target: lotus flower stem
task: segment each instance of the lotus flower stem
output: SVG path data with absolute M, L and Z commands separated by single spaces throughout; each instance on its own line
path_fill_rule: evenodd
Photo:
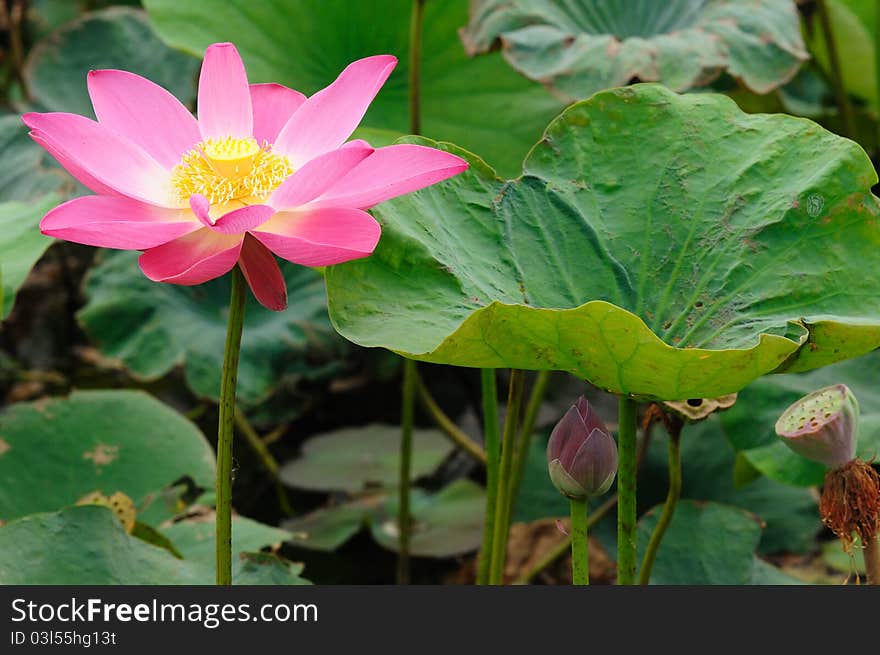
M 530 569 L 516 580 L 514 584 L 528 584 L 542 571 L 555 562 L 567 552 L 571 550 L 572 538 L 569 534 L 555 546 L 538 562 Z M 588 532 L 606 515 L 616 506 L 618 498 L 616 493 L 606 500 L 587 517 L 585 527 Z
M 490 571 L 489 584 L 502 584 L 506 557 L 507 533 L 510 511 L 510 500 L 508 496 L 509 479 L 513 472 L 513 457 L 515 449 L 519 415 L 524 383 L 524 372 L 517 369 L 512 369 L 510 376 L 507 408 L 501 446 L 501 461 L 498 479 L 498 490 L 496 500 L 492 549 L 492 558 Z
M 866 541 L 863 552 L 866 570 L 867 582 L 870 585 L 880 585 L 880 544 L 879 537 L 875 537 Z
M 403 381 L 400 458 L 399 499 L 398 516 L 398 530 L 399 540 L 398 545 L 397 578 L 398 584 L 408 584 L 410 575 L 409 566 L 409 550 L 411 526 L 410 505 L 410 483 L 412 460 L 412 436 L 414 419 L 415 397 L 418 380 L 416 364 L 414 360 L 404 359 Z
M 487 452 L 456 425 L 454 421 L 441 409 L 420 377 L 418 383 L 418 392 L 422 405 L 432 418 L 437 426 L 448 436 L 451 441 L 483 466 L 487 466 Z
M 618 489 L 618 528 L 617 532 L 618 546 L 618 584 L 631 585 L 635 583 L 637 549 L 636 522 L 636 485 L 637 463 L 637 402 L 626 396 L 620 396 L 619 403 L 618 452 L 619 456 L 617 481 Z
M 231 515 L 233 434 L 235 410 L 235 401 L 238 367 L 246 297 L 246 282 L 240 269 L 237 265 L 232 271 L 230 304 L 221 381 L 217 451 L 216 508 L 216 585 L 231 585 Z
M 476 581 L 478 585 L 488 584 L 492 558 L 492 548 L 495 525 L 495 513 L 498 491 L 498 477 L 500 465 L 500 450 L 498 408 L 496 378 L 495 369 L 481 369 L 483 426 L 486 455 L 486 507 L 484 523 L 483 541 L 480 556 Z
M 668 425 L 670 439 L 669 437 L 668 455 L 669 488 L 661 515 L 651 535 L 649 542 L 642 560 L 639 575 L 639 585 L 645 585 L 649 584 L 651 573 L 658 550 L 664 536 L 674 516 L 677 504 L 681 495 L 682 478 L 680 444 L 683 422 L 672 416 Z
M 570 499 L 571 523 L 571 548 L 572 570 L 572 584 L 577 585 L 589 585 L 589 550 L 587 520 L 587 499 Z
M 826 1 L 822 0 L 816 0 L 816 7 L 826 46 L 831 70 L 831 80 L 836 99 L 841 116 L 841 125 L 844 136 L 853 137 L 855 133 L 851 107 L 844 82 L 840 60 Z
M 510 488 L 508 492 L 511 504 L 510 515 L 512 515 L 513 507 L 516 501 L 524 472 L 536 419 L 544 398 L 550 377 L 551 372 L 545 370 L 538 373 L 535 379 L 524 414 L 515 459 L 514 473 L 510 481 Z

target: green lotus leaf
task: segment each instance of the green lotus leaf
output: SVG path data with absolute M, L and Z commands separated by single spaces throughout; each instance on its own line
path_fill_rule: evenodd
M 806 554 L 815 548 L 815 536 L 822 528 L 816 501 L 809 489 L 796 488 L 765 477 L 759 477 L 740 487 L 735 486 L 735 465 L 737 453 L 725 438 L 719 419 L 715 416 L 696 424 L 686 426 L 681 439 L 682 479 L 681 497 L 696 501 L 711 501 L 737 507 L 748 511 L 758 517 L 764 526 L 758 550 L 760 554 L 789 553 Z M 639 500 L 643 507 L 663 503 L 668 489 L 668 440 L 659 425 L 640 468 L 639 487 Z
M 482 487 L 467 479 L 458 479 L 435 494 L 412 494 L 412 508 L 413 528 L 410 538 L 409 548 L 412 555 L 423 557 L 449 557 L 472 552 L 479 548 L 482 538 L 486 497 Z M 383 510 L 372 515 L 369 523 L 372 536 L 383 547 L 396 552 L 399 546 L 399 534 L 397 528 L 397 496 L 393 496 Z
M 41 234 L 38 227 L 40 219 L 55 203 L 55 199 L 51 196 L 36 202 L 14 202 L 0 203 L 0 319 L 5 319 L 12 309 L 16 294 L 34 265 L 52 243 L 52 239 Z
M 577 0 L 561 3 L 555 0 L 476 0 L 472 3 L 471 20 L 462 37 L 471 55 L 487 51 L 499 44 L 508 63 L 521 73 L 574 101 L 608 88 L 625 85 L 634 78 L 643 81 L 658 81 L 679 92 L 707 84 L 726 71 L 756 92 L 767 93 L 792 78 L 807 55 L 800 34 L 798 14 L 792 0 L 622 0 Z
M 52 193 L 67 196 L 71 195 L 78 185 L 74 179 L 63 171 L 47 153 L 28 136 L 28 129 L 22 122 L 18 114 L 0 114 L 0 152 L 4 153 L 0 161 L 0 202 L 39 200 Z
M 173 543 L 185 559 L 200 562 L 210 567 L 215 565 L 216 546 L 215 515 L 211 513 L 194 519 L 181 520 L 159 529 Z M 290 536 L 287 532 L 242 516 L 232 516 L 232 549 L 233 553 L 257 551 L 264 547 L 279 544 Z
M 29 515 L 0 527 L 0 584 L 57 585 L 169 585 L 205 585 L 214 583 L 214 567 L 194 560 L 178 559 L 167 550 L 126 534 L 121 524 L 108 508 L 97 506 L 76 506 L 54 512 Z M 242 553 L 233 559 L 233 584 L 309 584 L 299 576 L 302 567 L 282 560 L 266 553 Z
M 810 121 L 778 115 L 744 115 L 730 99 L 713 94 L 678 95 L 661 86 L 645 84 L 603 92 L 564 111 L 525 160 L 522 177 L 504 182 L 477 157 L 440 143 L 470 160 L 470 170 L 434 187 L 378 205 L 373 211 L 385 228 L 378 248 L 372 257 L 326 270 L 331 318 L 340 334 L 362 346 L 381 346 L 418 360 L 464 366 L 564 370 L 615 393 L 668 400 L 714 397 L 737 391 L 769 371 L 804 371 L 863 354 L 880 345 L 880 295 L 870 271 L 880 267 L 880 203 L 869 191 L 877 179 L 870 161 L 859 145 L 830 133 Z
M 212 488 L 215 474 L 213 450 L 196 426 L 176 412 L 141 391 L 77 391 L 68 397 L 8 405 L 0 415 L 0 519 L 7 521 L 29 514 L 54 510 L 73 504 L 88 493 L 100 491 L 108 495 L 120 491 L 134 500 L 139 514 L 154 502 L 160 502 L 162 489 L 187 476 L 200 486 Z
M 651 574 L 650 584 L 731 585 L 751 584 L 755 565 L 754 553 L 761 536 L 761 525 L 757 518 L 744 510 L 720 504 L 683 500 L 677 505 L 675 514 L 660 545 Z M 661 507 L 654 507 L 641 518 L 638 525 L 639 552 L 643 553 L 659 518 Z
M 280 82 L 310 95 L 331 82 L 346 65 L 359 58 L 377 54 L 394 54 L 400 60 L 393 74 L 375 99 L 361 125 L 408 133 L 408 61 L 411 0 L 283 0 L 272 2 L 196 0 L 145 0 L 144 4 L 159 35 L 169 43 L 200 57 L 209 43 L 232 40 L 241 52 L 251 82 Z M 472 59 L 467 56 L 458 37 L 458 29 L 467 22 L 467 0 L 445 0 L 425 3 L 424 16 L 423 60 L 421 68 L 422 134 L 459 143 L 481 153 L 507 174 L 515 174 L 519 162 L 548 122 L 565 103 L 512 71 L 498 54 Z
M 229 300 L 229 276 L 193 287 L 154 283 L 139 271 L 136 252 L 107 252 L 104 260 L 89 272 L 85 284 L 88 301 L 76 316 L 104 356 L 121 361 L 136 377 L 146 380 L 157 379 L 182 363 L 187 384 L 198 395 L 212 399 L 219 397 Z M 248 293 L 238 379 L 238 399 L 244 406 L 252 406 L 270 396 L 280 384 L 305 374 L 321 374 L 321 365 L 335 362 L 344 350 L 344 344 L 333 332 L 327 318 L 324 290 L 320 274 L 310 269 L 281 262 L 291 305 L 283 312 L 271 312 L 262 307 Z
M 428 494 L 420 489 L 412 489 L 411 510 L 413 525 L 410 541 L 410 554 L 422 557 L 451 557 L 476 550 L 481 543 L 485 505 L 485 493 L 479 485 L 467 479 L 458 479 L 435 494 Z M 397 519 L 398 495 L 385 489 L 338 505 L 319 509 L 307 515 L 283 522 L 283 527 L 291 533 L 290 543 L 304 548 L 330 552 L 341 546 L 367 525 L 374 539 L 385 548 L 396 552 L 398 545 Z
M 880 456 L 880 389 L 876 383 L 880 374 L 880 350 L 864 356 L 805 374 L 768 377 L 755 382 L 742 391 L 735 406 L 721 417 L 723 428 L 729 440 L 756 469 L 769 478 L 795 486 L 820 486 L 824 479 L 825 467 L 793 452 L 776 436 L 774 427 L 777 420 L 789 405 L 808 393 L 827 386 L 843 383 L 850 387 L 859 402 L 860 409 L 859 436 L 856 453 L 866 461 Z
M 170 91 L 185 104 L 192 105 L 195 98 L 195 81 L 199 63 L 195 58 L 169 48 L 162 43 L 153 31 L 143 11 L 125 7 L 113 7 L 108 9 L 87 13 L 80 18 L 65 24 L 37 43 L 28 55 L 23 72 L 33 101 L 44 110 L 68 112 L 94 116 L 86 85 L 86 77 L 89 70 L 106 69 L 121 69 L 144 76 Z
M 310 438 L 302 447 L 302 456 L 285 463 L 279 473 L 281 480 L 291 487 L 321 491 L 343 491 L 357 493 L 376 486 L 397 486 L 400 473 L 400 427 L 375 424 L 353 428 L 346 428 Z M 455 448 L 438 430 L 418 430 L 413 431 L 413 457 L 411 465 L 412 480 L 431 474 Z

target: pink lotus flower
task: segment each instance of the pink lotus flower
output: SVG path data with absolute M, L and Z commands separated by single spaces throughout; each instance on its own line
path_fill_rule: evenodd
M 258 301 L 273 311 L 287 306 L 284 278 L 272 254 L 304 266 L 326 266 L 370 255 L 380 238 L 380 226 L 364 209 L 390 198 L 423 188 L 463 171 L 468 164 L 447 152 L 407 143 L 375 149 L 362 140 L 347 141 L 396 64 L 395 56 L 372 56 L 350 64 L 331 85 L 309 97 L 278 84 L 248 84 L 243 64 L 234 45 L 220 42 L 207 48 L 199 80 L 198 120 L 170 93 L 145 78 L 119 70 L 90 71 L 87 84 L 98 121 L 67 113 L 30 113 L 22 116 L 32 138 L 54 156 L 67 171 L 98 195 L 76 198 L 51 210 L 40 223 L 43 234 L 93 246 L 144 251 L 139 260 L 143 273 L 154 281 L 193 286 L 225 274 L 238 264 Z

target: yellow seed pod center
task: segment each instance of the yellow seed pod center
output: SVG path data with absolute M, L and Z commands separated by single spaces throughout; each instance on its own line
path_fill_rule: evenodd
M 171 186 L 176 200 L 186 204 L 192 195 L 198 194 L 207 198 L 211 205 L 224 205 L 233 201 L 260 202 L 279 186 L 294 171 L 286 157 L 272 152 L 271 147 L 267 144 L 260 146 L 255 139 L 226 137 L 222 139 L 207 139 L 183 155 L 181 162 L 171 171 Z
M 239 139 L 229 137 L 219 140 L 210 139 L 205 142 L 202 148 L 205 156 L 218 174 L 233 180 L 243 177 L 253 170 L 255 157 L 261 150 L 257 143 L 254 139 Z

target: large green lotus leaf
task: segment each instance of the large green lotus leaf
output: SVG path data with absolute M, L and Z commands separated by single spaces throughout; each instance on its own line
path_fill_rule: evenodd
M 857 454 L 867 460 L 880 456 L 880 387 L 877 382 L 880 377 L 880 350 L 862 357 L 805 374 L 768 377 L 755 382 L 741 392 L 734 407 L 722 416 L 722 425 L 729 440 L 747 459 L 757 469 L 766 476 L 784 483 L 799 486 L 821 486 L 826 467 L 794 453 L 775 434 L 775 422 L 790 404 L 814 390 L 843 382 L 852 390 L 859 402 L 861 416 Z
M 630 80 L 659 81 L 678 92 L 709 83 L 724 71 L 740 79 L 752 90 L 765 94 L 792 78 L 807 55 L 801 38 L 797 11 L 792 0 L 573 0 L 561 3 L 556 0 L 473 0 L 470 22 L 462 37 L 471 54 L 486 52 L 499 43 L 506 59 L 513 68 L 572 100 L 587 97 L 598 91 L 627 84 Z
M 36 202 L 12 202 L 0 203 L 0 319 L 5 319 L 11 311 L 16 294 L 34 265 L 54 240 L 42 235 L 39 229 L 39 222 L 42 217 L 55 203 L 55 199 L 51 196 Z
M 178 559 L 166 550 L 126 534 L 120 523 L 108 508 L 96 506 L 68 507 L 57 512 L 30 515 L 0 527 L 0 584 L 57 585 L 177 584 L 201 585 L 214 584 L 214 567 L 195 561 Z M 298 575 L 302 568 L 263 553 L 243 553 L 233 561 L 233 584 L 308 584 Z
M 757 518 L 744 510 L 720 504 L 683 500 L 677 505 L 675 514 L 659 548 L 651 574 L 650 584 L 731 585 L 751 584 L 755 565 L 754 554 L 761 535 L 761 526 Z M 638 523 L 638 542 L 640 556 L 644 551 L 659 517 L 661 508 L 656 507 L 645 514 Z
M 158 498 L 163 488 L 186 476 L 202 487 L 212 487 L 214 478 L 214 457 L 212 449 L 197 427 L 173 410 L 142 391 L 78 391 L 67 397 L 9 405 L 0 415 L 0 519 L 9 520 L 36 512 L 51 511 L 74 503 L 88 493 L 98 490 L 108 495 L 120 490 L 134 500 L 139 510 Z
M 760 553 L 808 553 L 815 547 L 815 535 L 822 529 L 817 504 L 809 490 L 795 488 L 761 476 L 740 487 L 735 484 L 734 471 L 736 453 L 724 436 L 718 417 L 712 417 L 705 421 L 686 427 L 682 436 L 681 453 L 683 471 L 681 497 L 696 501 L 711 501 L 741 508 L 750 511 L 760 519 L 764 525 L 759 548 Z M 647 507 L 664 502 L 668 487 L 667 450 L 668 440 L 662 428 L 658 426 L 640 470 L 639 487 L 639 503 Z
M 198 59 L 166 47 L 154 33 L 143 11 L 122 7 L 115 7 L 86 14 L 80 18 L 64 25 L 40 41 L 30 52 L 25 64 L 24 73 L 33 101 L 45 110 L 70 112 L 89 116 L 93 114 L 86 86 L 86 77 L 89 70 L 106 69 L 120 69 L 139 74 L 166 88 L 186 104 L 192 105 L 195 98 L 195 79 L 199 64 Z
M 281 526 L 291 534 L 288 540 L 291 544 L 312 550 L 331 552 L 340 547 L 363 528 L 370 514 L 387 501 L 385 492 L 379 492 L 338 505 L 318 509 L 303 516 L 284 521 Z
M 292 487 L 322 491 L 344 491 L 356 493 L 375 486 L 396 486 L 399 480 L 401 431 L 398 426 L 374 424 L 355 428 L 346 428 L 311 438 L 303 445 L 301 457 L 285 463 L 279 473 L 281 479 Z M 412 480 L 431 474 L 454 449 L 454 445 L 437 430 L 413 430 Z
M 180 521 L 159 529 L 172 542 L 185 559 L 201 562 L 210 567 L 214 564 L 216 553 L 215 515 L 213 513 L 194 519 Z M 233 516 L 232 521 L 232 549 L 233 553 L 257 551 L 264 547 L 279 544 L 290 536 L 288 532 L 241 516 Z
M 193 0 L 146 0 L 144 4 L 157 31 L 167 42 L 200 56 L 212 41 L 233 41 L 242 53 L 251 82 L 280 82 L 310 95 L 332 81 L 345 66 L 361 57 L 386 53 L 398 56 L 398 66 L 371 106 L 362 125 L 409 132 L 407 83 L 411 0 L 277 0 L 273 2 Z M 456 142 L 484 155 L 505 173 L 514 174 L 529 147 L 540 136 L 542 128 L 564 106 L 560 100 L 512 71 L 498 54 L 471 59 L 466 55 L 456 32 L 467 22 L 467 0 L 444 0 L 425 4 L 421 100 L 422 132 L 434 138 Z
M 0 161 L 0 202 L 37 200 L 51 193 L 59 195 L 70 195 L 78 186 L 75 180 L 64 172 L 45 151 L 28 137 L 28 129 L 22 122 L 19 114 L 2 114 L 0 118 L 0 152 L 4 153 Z
M 744 115 L 729 98 L 713 94 L 678 95 L 661 86 L 645 84 L 603 92 L 564 111 L 526 159 L 523 177 L 504 182 L 476 157 L 444 145 L 471 160 L 470 170 L 441 184 L 377 206 L 373 212 L 384 225 L 382 241 L 371 258 L 329 268 L 326 273 L 331 318 L 342 335 L 363 346 L 382 346 L 416 359 L 462 366 L 565 370 L 611 392 L 666 399 L 714 397 L 736 391 L 775 369 L 806 370 L 865 353 L 880 345 L 880 293 L 870 270 L 880 267 L 880 203 L 868 190 L 878 177 L 860 146 L 830 133 L 811 122 L 781 115 Z
M 88 301 L 77 315 L 86 331 L 104 355 L 121 361 L 137 377 L 147 380 L 159 378 L 177 365 L 183 365 L 187 384 L 198 395 L 213 399 L 219 398 L 230 289 L 228 276 L 194 287 L 154 283 L 139 271 L 136 252 L 107 252 L 103 262 L 90 271 L 85 283 Z M 238 379 L 238 399 L 245 406 L 254 405 L 269 396 L 287 376 L 308 374 L 322 363 L 334 360 L 342 351 L 343 344 L 329 325 L 321 276 L 313 270 L 281 262 L 289 296 L 289 308 L 283 312 L 272 312 L 262 307 L 248 293 Z

